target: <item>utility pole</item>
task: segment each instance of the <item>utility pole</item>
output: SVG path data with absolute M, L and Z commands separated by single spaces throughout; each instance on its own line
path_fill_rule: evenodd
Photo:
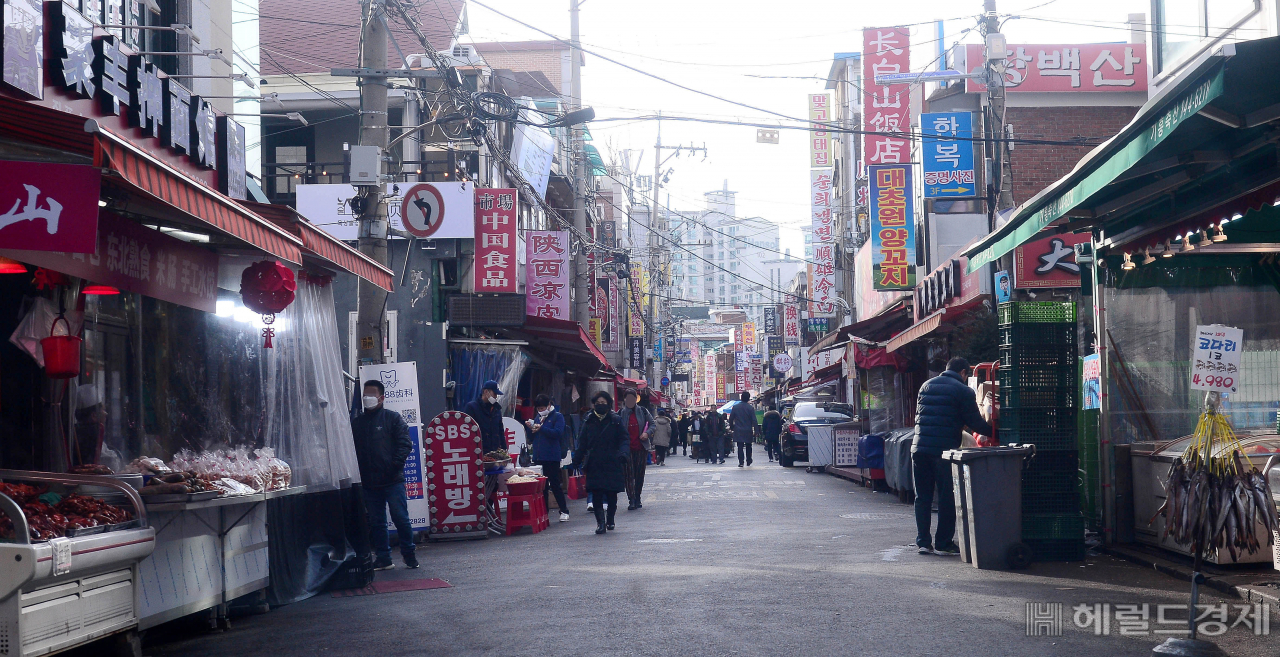
M 582 126 L 578 124 L 572 127 L 571 144 L 573 161 L 574 225 L 579 237 L 587 234 L 586 215 L 585 152 Z M 586 245 L 584 242 L 577 252 L 574 263 L 574 290 L 575 318 L 583 328 L 589 325 L 589 313 L 591 293 L 594 281 L 590 281 L 590 272 L 587 262 Z M 569 0 L 571 24 L 571 110 L 582 109 L 581 55 L 579 30 L 579 8 L 582 0 Z
M 1006 104 L 1004 78 L 1006 50 L 1006 41 L 1000 30 L 1000 23 L 994 0 L 984 0 L 984 16 L 983 31 L 985 38 L 988 75 L 987 87 L 989 118 L 992 136 L 997 139 L 1002 140 L 1006 137 L 1005 114 Z M 1012 170 L 1007 142 L 1002 141 L 991 141 L 991 154 L 993 161 L 992 173 L 995 177 L 994 202 L 991 208 L 989 229 L 994 230 L 996 214 L 1015 206 L 1012 191 Z
M 383 329 L 387 291 L 360 278 L 357 303 L 357 344 L 349 347 L 357 349 L 358 362 L 366 364 L 383 363 L 385 358 Z M 359 226 L 359 251 L 380 263 L 389 266 L 388 241 L 388 216 L 383 197 L 383 185 L 379 184 L 362 187 L 358 202 Z M 379 157 L 384 156 L 389 140 L 387 101 L 388 94 L 387 79 L 383 77 L 360 77 L 360 122 L 359 145 L 379 147 Z M 381 0 L 368 0 L 367 10 L 362 26 L 361 66 L 366 69 L 387 69 L 387 35 L 385 25 L 385 10 Z
M 668 160 L 684 151 L 694 153 L 701 151 L 705 157 L 707 147 L 683 146 L 663 146 L 661 139 L 661 111 L 659 111 L 657 137 L 655 145 L 654 172 L 651 188 L 651 212 L 648 228 L 649 267 L 650 288 L 646 314 L 649 338 L 647 342 L 648 347 L 655 348 L 658 334 L 657 309 L 658 288 L 666 284 L 663 278 L 663 254 L 665 250 L 660 251 L 661 244 L 659 231 L 668 232 L 667 221 L 659 219 L 659 205 L 658 196 L 661 184 L 661 167 Z M 649 367 L 650 376 L 655 383 L 661 376 L 654 368 Z M 664 149 L 676 151 L 666 159 L 661 158 Z M 652 362 L 657 363 L 661 355 L 655 351 Z

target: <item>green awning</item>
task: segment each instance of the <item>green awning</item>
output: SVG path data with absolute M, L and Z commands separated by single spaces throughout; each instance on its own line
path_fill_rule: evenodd
M 592 170 L 592 175 L 605 175 L 607 172 L 603 161 L 597 149 L 593 145 L 587 144 L 583 147 Z
M 1225 45 L 1200 56 L 1183 75 L 1153 97 L 1121 132 L 1086 155 L 1072 171 L 1017 208 L 1008 222 L 965 250 L 970 273 L 1032 239 L 1046 227 L 1079 220 L 1074 229 L 1105 225 L 1110 236 L 1121 230 L 1140 232 L 1135 225 L 1185 219 L 1201 209 L 1208 212 L 1214 202 L 1226 202 L 1261 186 L 1255 183 L 1268 175 L 1247 181 L 1252 189 L 1230 184 L 1253 172 L 1249 154 L 1259 152 L 1253 143 L 1273 128 L 1269 123 L 1280 116 L 1280 88 L 1272 82 L 1280 61 L 1280 39 L 1271 38 Z

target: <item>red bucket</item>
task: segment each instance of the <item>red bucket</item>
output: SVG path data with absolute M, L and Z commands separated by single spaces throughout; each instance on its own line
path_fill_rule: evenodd
M 74 378 L 80 374 L 80 358 L 82 338 L 70 335 L 52 335 L 41 340 L 46 377 L 60 379 Z M 67 328 L 69 334 L 69 325 L 63 316 L 59 315 L 54 321 L 51 331 L 52 332 L 58 321 L 62 321 Z

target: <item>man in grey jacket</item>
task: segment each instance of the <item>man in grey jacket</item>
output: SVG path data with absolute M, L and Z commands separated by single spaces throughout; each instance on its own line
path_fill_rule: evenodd
M 750 392 L 741 392 L 741 401 L 732 407 L 729 416 L 729 423 L 733 441 L 736 443 L 739 463 L 739 467 L 752 465 L 752 443 L 759 426 L 754 407 L 750 404 Z
M 653 449 L 652 437 L 654 428 L 654 419 L 649 410 L 637 404 L 639 397 L 635 389 L 626 389 L 624 393 L 624 407 L 618 412 L 629 438 L 629 453 L 626 471 L 626 490 L 629 501 L 628 511 L 642 508 L 641 496 L 648 456 Z

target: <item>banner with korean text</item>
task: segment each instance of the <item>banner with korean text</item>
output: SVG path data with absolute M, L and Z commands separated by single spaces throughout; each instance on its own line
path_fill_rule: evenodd
M 820 94 L 810 94 L 808 106 L 809 118 L 812 122 L 810 136 L 810 166 L 813 168 L 834 167 L 834 162 L 831 145 L 832 140 L 830 133 L 822 124 L 832 122 L 830 94 L 822 93 Z
M 527 234 L 526 249 L 526 314 L 530 316 L 563 319 L 570 319 L 569 294 L 569 231 L 532 231 Z
M 811 170 L 811 225 L 813 245 L 813 262 L 810 266 L 811 272 L 810 298 L 809 311 L 811 316 L 830 316 L 836 312 L 835 299 L 837 295 L 834 272 L 836 244 L 833 198 L 834 193 L 832 170 Z
M 898 84 L 883 86 L 875 84 L 875 76 L 909 72 L 909 30 L 905 27 L 864 29 L 863 64 L 863 130 L 876 133 L 907 133 L 910 126 L 910 84 Z M 865 134 L 863 156 L 867 165 L 907 163 L 910 159 L 910 139 L 877 134 Z
M 1006 92 L 1094 92 L 1135 91 L 1144 92 L 1148 91 L 1147 49 L 1145 44 L 1106 43 L 1102 44 L 1007 44 L 1004 76 Z M 967 44 L 962 52 L 966 62 L 957 66 L 971 72 L 981 70 L 985 65 L 984 46 L 980 44 Z M 983 80 L 971 79 L 966 81 L 966 92 L 971 93 L 985 93 L 986 87 Z
M 915 283 L 915 255 L 912 172 L 911 164 L 897 165 L 873 165 L 868 167 L 870 182 L 873 288 L 877 290 L 912 289 Z
M 517 293 L 516 251 L 518 211 L 516 205 L 517 190 L 513 188 L 476 188 L 476 198 L 474 287 L 476 293 Z
M 974 114 L 968 112 L 921 113 L 920 126 L 922 138 L 924 198 L 956 198 L 977 196 L 977 191 L 972 123 Z

